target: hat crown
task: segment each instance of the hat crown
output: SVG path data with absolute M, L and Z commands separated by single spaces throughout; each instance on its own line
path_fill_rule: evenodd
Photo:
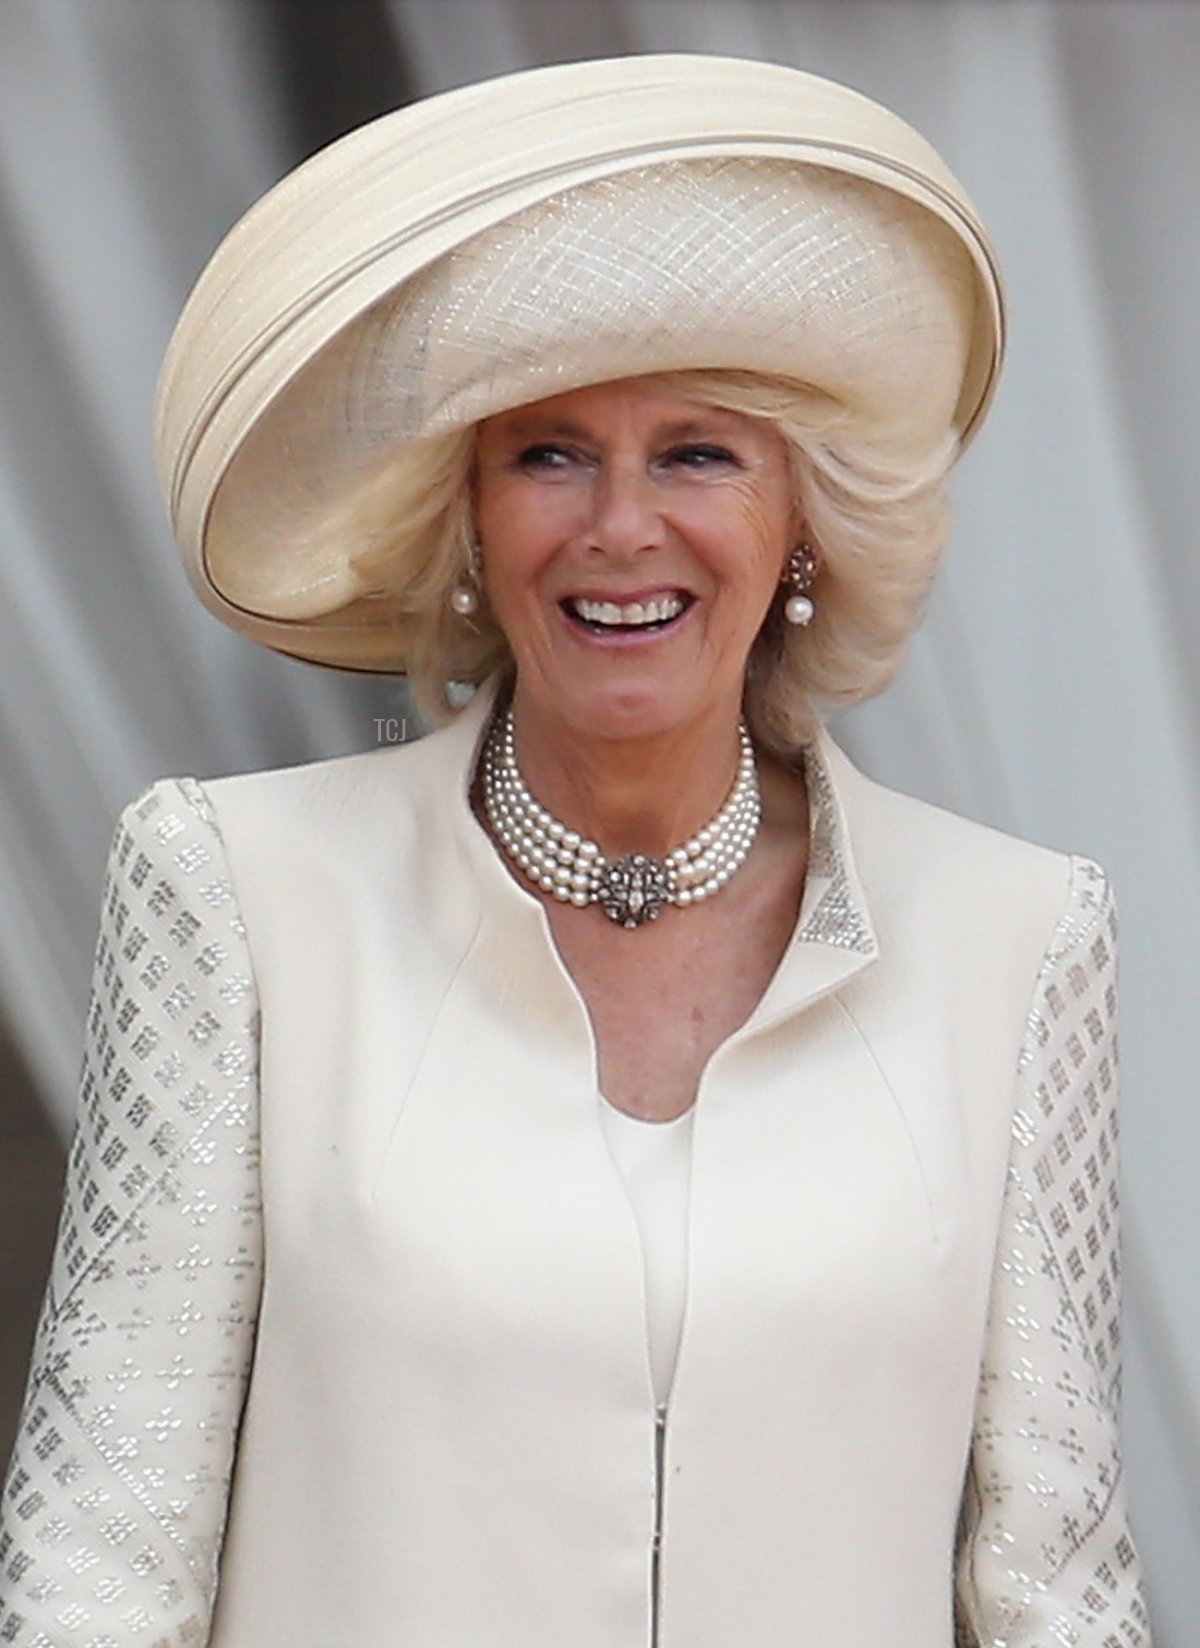
M 473 237 L 369 312 L 340 351 L 336 374 L 345 396 L 383 445 L 461 427 L 513 405 L 640 372 L 722 368 L 778 374 L 783 363 L 829 393 L 861 422 L 895 423 L 902 415 L 914 442 L 942 432 L 955 416 L 974 314 L 973 266 L 954 233 L 912 203 L 858 177 L 751 156 L 671 161 L 593 181 L 541 202 Z

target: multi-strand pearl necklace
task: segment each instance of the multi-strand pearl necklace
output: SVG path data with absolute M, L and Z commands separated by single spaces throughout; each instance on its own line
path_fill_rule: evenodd
M 481 769 L 483 803 L 493 834 L 508 856 L 531 881 L 558 900 L 582 907 L 596 902 L 612 920 L 630 929 L 657 918 L 666 905 L 682 908 L 705 901 L 725 885 L 746 860 L 761 822 L 761 802 L 754 749 L 744 722 L 739 729 L 741 751 L 733 785 L 721 810 L 697 834 L 661 859 L 637 852 L 609 861 L 596 842 L 583 837 L 546 811 L 527 789 L 516 760 L 512 705 L 494 722 L 483 753 Z

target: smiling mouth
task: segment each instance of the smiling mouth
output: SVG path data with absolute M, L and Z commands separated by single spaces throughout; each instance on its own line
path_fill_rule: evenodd
M 639 602 L 621 603 L 577 597 L 568 598 L 560 604 L 566 614 L 594 634 L 607 635 L 625 632 L 651 633 L 664 629 L 680 617 L 693 603 L 693 597 L 681 591 L 672 591 Z

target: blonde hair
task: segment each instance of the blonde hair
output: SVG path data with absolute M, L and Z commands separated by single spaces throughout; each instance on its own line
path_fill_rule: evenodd
M 657 373 L 653 381 L 690 400 L 770 421 L 788 443 L 797 513 L 820 564 L 812 594 L 817 614 L 803 630 L 785 623 L 781 601 L 773 604 L 748 658 L 744 708 L 755 741 L 786 760 L 812 739 L 818 720 L 833 708 L 861 701 L 887 687 L 902 661 L 907 640 L 919 622 L 951 524 L 945 480 L 958 452 L 958 437 L 949 431 L 937 444 L 916 451 L 877 431 L 854 426 L 847 411 L 826 394 L 792 380 L 730 370 Z M 506 639 L 484 605 L 469 623 L 450 609 L 448 596 L 467 568 L 476 426 L 409 446 L 383 469 L 340 525 L 357 548 L 351 562 L 363 596 L 383 603 L 420 710 L 442 722 L 456 713 L 450 683 L 476 683 L 512 659 Z

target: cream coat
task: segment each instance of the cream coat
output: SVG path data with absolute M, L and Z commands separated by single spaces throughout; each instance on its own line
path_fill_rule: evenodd
M 797 931 L 759 1007 L 705 1069 L 693 1130 L 687 1311 L 658 1461 L 637 1225 L 600 1129 L 591 1027 L 536 899 L 513 880 L 468 810 L 466 794 L 488 692 L 453 727 L 417 745 L 207 783 L 164 780 L 126 813 L 114 847 L 75 1172 L 7 1503 L 8 1620 L 15 1644 L 361 1648 L 951 1648 L 956 1601 L 961 1642 L 1032 1647 L 1149 1643 L 1116 1446 L 1117 1371 L 1112 903 L 1096 867 L 1018 842 L 873 785 L 823 736 L 807 763 L 814 818 L 812 865 Z M 137 1080 L 103 1096 L 114 1069 L 135 1069 L 139 1021 L 156 1029 L 135 1127 Z M 64 1559 L 82 1543 L 124 1588 L 115 1601 Z M 78 1508 L 81 1481 L 131 1524 L 122 1541 L 99 1533 L 103 1512 Z M 236 1438 L 236 1463 L 215 1604 L 210 1596 Z M 87 1231 L 96 1197 L 115 1211 L 102 1234 Z M 117 1190 L 132 1155 L 152 1164 L 161 1164 Z M 66 1490 L 52 1476 L 69 1452 L 79 1468 Z M 119 1622 L 132 1604 L 148 1621 L 136 1636 Z M 98 1330 L 81 1346 L 77 1323 L 90 1309 Z M 39 1460 L 48 1427 L 66 1439 Z M 118 1435 L 134 1450 L 106 1463 Z

